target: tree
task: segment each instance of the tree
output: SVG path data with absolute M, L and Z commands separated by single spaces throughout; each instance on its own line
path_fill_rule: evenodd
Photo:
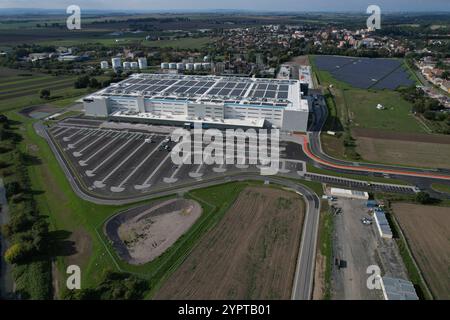
M 89 86 L 90 82 L 90 77 L 86 75 L 80 77 L 75 81 L 74 85 L 76 89 L 87 88 Z
M 416 201 L 422 204 L 430 204 L 432 201 L 432 199 L 428 193 L 424 192 L 418 192 L 416 196 Z
M 9 247 L 6 251 L 4 255 L 4 257 L 5 261 L 11 264 L 14 264 L 20 261 L 26 254 L 26 248 L 22 245 L 20 243 L 16 243 Z
M 91 78 L 90 80 L 89 87 L 92 88 L 100 88 L 101 86 L 100 82 L 95 78 Z
M 48 89 L 42 89 L 40 92 L 40 98 L 42 99 L 46 99 L 46 100 L 50 98 L 50 90 Z

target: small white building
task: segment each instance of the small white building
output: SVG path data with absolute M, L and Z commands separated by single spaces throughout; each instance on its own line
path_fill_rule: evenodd
M 385 300 L 419 300 L 413 284 L 409 281 L 397 278 L 385 277 L 380 278 L 380 283 L 382 288 L 383 294 Z
M 330 187 L 330 193 L 332 196 L 348 198 L 352 199 L 367 200 L 369 199 L 369 194 L 366 192 L 354 190 L 352 190 L 337 188 L 332 187 L 331 189 Z
M 111 60 L 112 64 L 112 68 L 114 69 L 118 69 L 122 67 L 121 60 L 121 59 L 117 57 L 118 58 L 112 58 Z
M 138 61 L 139 69 L 147 69 L 148 65 L 147 64 L 147 59 L 144 57 L 140 57 L 142 58 L 138 58 Z
M 108 69 L 109 67 L 109 65 L 107 61 L 101 61 L 100 65 L 101 69 Z

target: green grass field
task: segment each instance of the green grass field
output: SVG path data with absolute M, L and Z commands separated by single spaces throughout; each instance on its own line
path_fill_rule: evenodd
M 0 68 L 0 112 L 6 112 L 10 110 L 18 109 L 33 105 L 48 104 L 54 105 L 58 107 L 65 107 L 73 103 L 75 100 L 92 91 L 91 89 L 75 89 L 73 85 L 77 76 L 55 76 L 25 71 L 21 71 L 5 68 Z M 50 100 L 44 100 L 39 97 L 41 89 L 50 89 L 51 95 Z M 102 77 L 97 77 L 100 81 Z
M 344 89 L 343 91 L 345 102 L 347 106 L 352 127 L 368 128 L 401 132 L 425 133 L 425 130 L 413 116 L 411 112 L 412 105 L 401 97 L 399 93 L 395 91 L 385 90 L 381 90 L 375 91 L 371 90 L 351 89 Z M 375 107 L 379 104 L 382 104 L 386 110 L 379 110 Z
M 450 194 L 450 185 L 441 184 L 437 183 L 433 184 L 432 183 L 432 188 L 437 191 Z
M 334 98 L 335 105 L 336 110 L 331 109 L 333 114 L 338 116 L 344 125 L 348 124 L 350 128 L 354 127 L 363 128 L 368 128 L 392 131 L 422 133 L 426 132 L 416 119 L 412 116 L 411 111 L 412 105 L 401 97 L 400 93 L 390 90 L 359 89 L 336 79 L 327 71 L 318 70 L 314 65 L 314 57 L 310 57 L 314 70 L 321 85 L 325 87 L 332 85 L 334 86 L 330 90 Z M 379 110 L 376 108 L 378 104 L 384 105 L 385 110 Z

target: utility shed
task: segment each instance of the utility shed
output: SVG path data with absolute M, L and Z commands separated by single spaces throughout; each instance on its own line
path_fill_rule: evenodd
M 370 195 L 366 192 L 358 191 L 354 190 L 350 190 L 338 188 L 332 188 L 334 187 L 330 188 L 330 192 L 332 196 L 349 198 L 353 199 L 368 200 Z
M 385 300 L 419 300 L 419 299 L 414 288 L 414 285 L 409 281 L 397 278 L 385 277 L 381 277 L 381 284 L 384 297 Z
M 380 210 L 375 210 L 374 214 L 375 222 L 376 220 L 376 225 L 381 237 L 383 238 L 392 239 L 393 236 L 392 231 L 389 224 L 384 211 Z

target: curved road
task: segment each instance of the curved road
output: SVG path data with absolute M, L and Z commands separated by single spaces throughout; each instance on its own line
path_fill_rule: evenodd
M 292 292 L 292 299 L 299 300 L 309 300 L 312 296 L 315 262 L 316 247 L 320 214 L 320 200 L 318 196 L 308 188 L 300 184 L 293 181 L 274 176 L 263 176 L 253 173 L 235 175 L 224 178 L 220 177 L 184 185 L 161 191 L 156 190 L 148 195 L 121 199 L 101 198 L 86 192 L 80 185 L 78 180 L 74 178 L 66 164 L 57 149 L 44 126 L 41 122 L 36 122 L 34 125 L 35 132 L 46 140 L 53 152 L 65 174 L 72 188 L 78 197 L 93 203 L 107 205 L 118 205 L 129 204 L 150 199 L 178 193 L 184 193 L 194 189 L 203 188 L 224 183 L 225 182 L 251 180 L 267 181 L 271 183 L 280 185 L 290 189 L 302 195 L 305 200 L 306 207 L 305 218 L 303 225 L 296 269 Z
M 320 107 L 314 107 L 314 123 L 311 125 L 310 130 L 306 135 L 299 135 L 300 141 L 304 147 L 305 154 L 312 160 L 332 169 L 366 172 L 402 176 L 407 176 L 415 178 L 423 178 L 450 181 L 450 171 L 441 169 L 431 169 L 407 167 L 392 165 L 388 165 L 358 162 L 352 162 L 332 157 L 323 152 L 321 144 L 320 134 L 327 118 L 328 112 L 324 101 L 321 100 Z

